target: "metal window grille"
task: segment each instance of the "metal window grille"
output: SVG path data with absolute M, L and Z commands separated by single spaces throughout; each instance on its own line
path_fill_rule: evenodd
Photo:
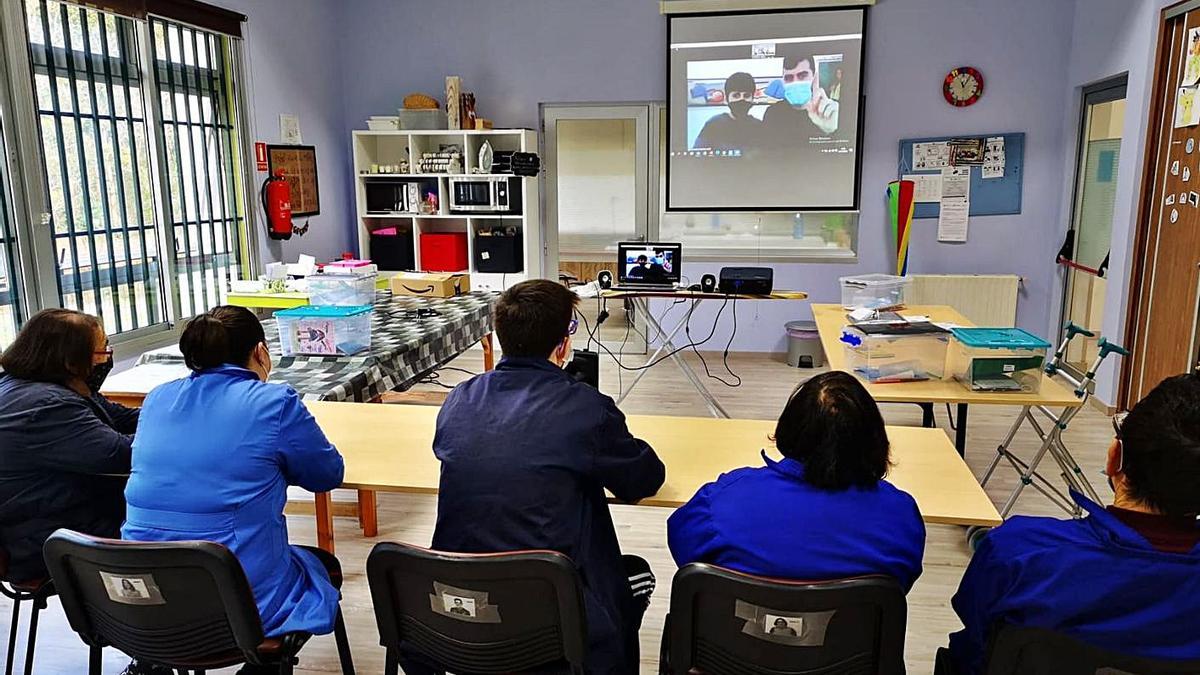
M 156 17 L 140 21 L 54 0 L 25 0 L 30 50 L 46 185 L 53 217 L 59 295 L 62 305 L 101 316 L 109 334 L 127 333 L 195 315 L 225 301 L 229 280 L 238 278 L 247 259 L 245 191 L 231 38 Z
M 155 17 L 150 20 L 154 76 L 160 100 L 167 183 L 170 195 L 166 209 L 175 244 L 175 267 L 182 315 L 191 316 L 224 302 L 230 281 L 239 277 L 245 215 L 241 185 L 241 153 L 238 148 L 236 92 L 232 76 L 230 39 L 226 36 Z
M 8 191 L 9 182 L 6 162 L 0 161 L 0 350 L 13 340 L 22 315 L 22 311 L 17 268 L 15 231 L 12 224 L 10 195 Z M 3 119 L 0 119 L 0 160 L 3 159 L 4 137 Z

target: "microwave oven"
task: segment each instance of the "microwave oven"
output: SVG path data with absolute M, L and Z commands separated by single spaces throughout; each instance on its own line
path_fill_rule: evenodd
M 521 210 L 521 192 L 520 177 L 501 176 L 485 177 L 449 177 L 449 210 L 453 213 L 492 213 L 519 214 Z

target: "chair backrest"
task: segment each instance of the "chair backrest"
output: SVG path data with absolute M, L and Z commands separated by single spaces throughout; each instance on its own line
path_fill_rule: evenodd
M 226 547 L 211 542 L 191 541 L 164 543 L 142 543 L 96 538 L 61 528 L 49 537 L 44 547 L 45 559 L 70 624 L 87 644 L 97 647 L 112 646 L 132 656 L 175 667 L 208 662 L 221 654 L 257 663 L 257 648 L 265 639 L 254 598 L 239 561 Z
M 1200 673 L 1200 660 L 1182 661 L 1168 661 L 1136 657 L 1089 645 L 1071 637 L 1043 628 L 1031 628 L 1005 624 L 995 628 L 990 645 L 985 672 L 989 675 L 1158 675 L 1190 673 Z
M 587 632 L 581 579 L 574 564 L 567 557 L 553 551 L 531 551 L 491 554 L 453 554 L 393 543 L 376 544 L 367 561 L 367 574 L 382 644 L 394 654 L 415 653 L 449 671 L 459 673 L 515 673 L 558 664 L 574 672 L 583 672 L 587 641 Z
M 666 650 L 671 673 L 681 675 L 693 670 L 712 674 L 741 673 L 748 675 L 855 675 L 904 673 L 903 655 L 906 624 L 906 603 L 904 591 L 894 579 L 878 576 L 819 582 L 787 581 L 758 577 L 696 562 L 680 569 L 673 579 Z

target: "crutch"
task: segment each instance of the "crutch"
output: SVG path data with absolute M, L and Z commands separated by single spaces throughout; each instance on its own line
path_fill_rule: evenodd
M 985 486 L 1002 460 L 1007 460 L 1020 475 L 1020 480 L 1001 510 L 1001 516 L 1007 518 L 1025 486 L 1032 486 L 1073 517 L 1081 517 L 1082 509 L 1070 499 L 1069 495 L 1045 479 L 1037 470 L 1047 453 L 1055 460 L 1068 491 L 1078 491 L 1094 501 L 1099 501 L 1096 491 L 1062 440 L 1062 434 L 1090 397 L 1089 389 L 1101 364 L 1110 353 L 1128 356 L 1128 350 L 1103 338 L 1098 341 L 1098 355 L 1082 378 L 1078 379 L 1062 369 L 1061 364 L 1072 339 L 1079 334 L 1093 338 L 1095 334 L 1068 321 L 1065 327 L 1066 335 L 1051 360 L 1044 369 L 1048 376 L 1059 375 L 1074 387 L 1073 393 L 1081 402 L 1081 406 L 1068 408 L 1057 414 L 1044 405 L 1025 406 L 997 449 L 997 453 L 980 483 Z M 1027 420 L 1043 443 L 1028 464 L 1013 453 L 1010 446 L 1017 432 Z M 1035 411 L 1045 417 L 1048 424 L 1044 429 L 1035 415 Z

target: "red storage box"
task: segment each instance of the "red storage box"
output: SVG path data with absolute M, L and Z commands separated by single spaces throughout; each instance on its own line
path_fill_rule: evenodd
M 467 233 L 422 233 L 419 240 L 420 250 L 420 267 L 422 271 L 435 272 L 460 272 L 469 270 L 468 245 Z

